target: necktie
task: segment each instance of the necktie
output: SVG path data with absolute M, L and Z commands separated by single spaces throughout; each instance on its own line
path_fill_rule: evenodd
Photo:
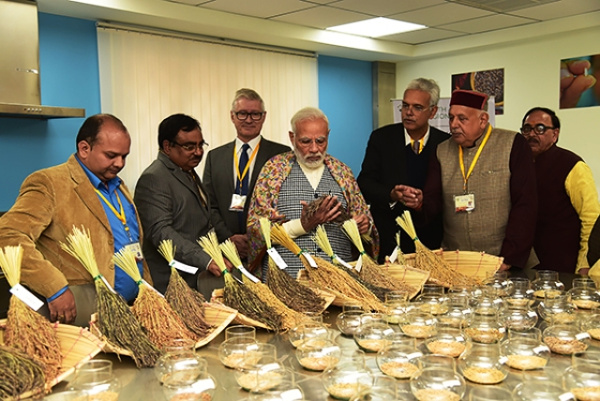
M 420 152 L 420 141 L 418 140 L 414 140 L 412 146 L 412 148 L 415 154 L 419 154 Z
M 205 195 L 201 189 L 196 178 L 196 176 L 192 170 L 188 171 L 188 173 L 190 178 L 193 183 L 193 184 L 196 189 L 198 194 L 199 194 L 202 205 L 206 208 L 207 207 L 207 203 Z
M 243 195 L 247 195 L 248 193 L 249 173 L 247 172 L 242 178 L 241 184 L 239 178 L 244 172 L 249 160 L 248 153 L 248 149 L 251 147 L 247 144 L 243 144 L 239 157 L 239 165 L 238 163 L 239 174 L 238 178 L 236 182 L 236 193 Z

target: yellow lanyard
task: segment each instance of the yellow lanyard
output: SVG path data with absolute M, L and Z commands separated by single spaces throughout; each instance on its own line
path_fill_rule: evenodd
M 464 182 L 463 187 L 463 191 L 467 191 L 467 182 L 476 164 L 481 153 L 489 138 L 492 128 L 489 124 L 487 132 L 482 142 L 477 151 L 473 160 L 470 165 L 468 172 L 467 172 L 465 176 L 465 168 L 463 156 L 463 150 L 461 146 L 459 146 L 459 162 Z
M 252 153 L 245 167 L 244 171 L 240 174 L 239 167 L 239 157 L 236 157 L 236 151 L 235 146 L 233 152 L 236 173 L 239 181 L 241 183 L 248 172 L 250 166 L 252 162 L 255 157 L 258 150 L 260 146 L 260 142 L 259 142 Z
M 120 209 L 119 213 L 115 208 L 97 188 L 94 188 L 96 192 L 106 204 L 109 208 L 114 214 L 122 223 L 126 232 L 129 234 L 129 228 L 127 224 L 125 213 L 118 193 L 115 188 L 115 193 Z

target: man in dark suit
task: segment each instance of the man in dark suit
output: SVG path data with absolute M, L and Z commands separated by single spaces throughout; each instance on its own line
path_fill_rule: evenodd
M 262 167 L 271 157 L 290 150 L 290 147 L 263 138 L 260 134 L 267 113 L 262 99 L 258 93 L 251 89 L 243 88 L 236 91 L 230 113 L 230 117 L 237 131 L 237 138 L 231 142 L 212 150 L 208 153 L 203 176 L 203 180 L 209 196 L 213 215 L 218 215 L 225 222 L 230 235 L 239 234 L 246 235 L 246 223 L 248 208 L 248 200 L 253 191 L 257 178 Z M 246 252 L 242 252 L 242 257 L 246 257 Z
M 395 220 L 406 208 L 401 201 L 402 194 L 396 186 L 404 184 L 419 188 L 423 188 L 427 174 L 429 156 L 434 153 L 437 145 L 451 137 L 446 133 L 429 126 L 429 120 L 436 115 L 440 89 L 436 82 L 429 79 L 419 78 L 410 82 L 405 91 L 402 101 L 402 123 L 388 125 L 373 131 L 369 140 L 361 171 L 357 179 L 359 186 L 366 200 L 370 205 L 375 224 L 380 234 L 381 251 L 379 258 L 380 263 L 393 252 L 396 245 L 396 234 L 399 230 Z M 426 226 L 417 228 L 418 237 L 429 248 L 440 248 L 442 233 L 441 217 Z M 401 248 L 404 253 L 414 252 L 414 242 L 402 231 Z
M 134 198 L 145 233 L 142 249 L 150 270 L 156 289 L 162 292 L 166 290 L 171 272 L 170 264 L 157 252 L 158 245 L 163 240 L 172 240 L 176 248 L 175 260 L 189 266 L 179 270 L 181 275 L 192 288 L 198 288 L 200 271 L 206 276 L 220 277 L 221 273 L 219 268 L 197 243 L 198 238 L 205 235 L 214 228 L 220 241 L 227 239 L 229 235 L 227 228 L 221 219 L 210 216 L 210 201 L 206 191 L 194 169 L 202 160 L 205 144 L 199 122 L 192 117 L 182 114 L 176 114 L 168 117 L 160 123 L 158 136 L 159 152 L 157 159 L 144 171 L 137 182 Z M 202 291 L 206 298 L 210 296 L 210 290 Z M 239 238 L 232 238 L 236 244 Z M 219 280 L 214 280 L 217 286 Z M 199 269 L 194 272 L 193 267 Z

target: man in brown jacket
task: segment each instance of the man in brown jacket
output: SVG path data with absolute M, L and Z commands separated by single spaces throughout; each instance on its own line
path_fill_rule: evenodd
M 125 165 L 125 160 L 129 152 L 131 140 L 128 131 L 118 118 L 106 113 L 88 117 L 80 129 L 76 141 L 77 152 L 63 164 L 34 172 L 23 183 L 18 197 L 12 208 L 0 218 L 0 246 L 21 245 L 24 251 L 21 269 L 21 283 L 45 298 L 48 307 L 39 311 L 54 321 L 86 326 L 96 307 L 93 279 L 81 264 L 60 247 L 74 226 L 89 230 L 100 274 L 129 302 L 137 296 L 137 285 L 112 262 L 113 253 L 126 246 L 138 252 L 141 239 L 140 225 L 130 193 L 117 175 Z M 139 252 L 138 267 L 145 280 L 150 281 L 149 271 Z

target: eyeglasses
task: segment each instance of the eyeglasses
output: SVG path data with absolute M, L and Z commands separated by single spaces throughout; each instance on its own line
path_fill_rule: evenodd
M 238 112 L 234 112 L 235 115 L 238 120 L 243 121 L 247 120 L 248 116 L 250 116 L 251 120 L 256 121 L 260 121 L 264 114 L 264 112 L 252 112 L 240 111 Z
M 179 146 L 186 151 L 191 152 L 196 151 L 196 149 L 203 150 L 203 147 L 210 145 L 205 141 L 200 142 L 202 143 L 196 144 L 180 144 L 176 142 L 172 142 L 173 145 L 175 145 Z
M 320 137 L 313 139 L 306 137 L 298 138 L 298 141 L 301 146 L 308 146 L 314 142 L 317 146 L 321 146 L 327 143 L 327 139 L 329 139 L 325 136 L 321 137 Z
M 404 102 L 402 102 L 401 108 L 403 109 L 401 110 L 408 111 L 412 106 L 413 111 L 417 113 L 420 113 L 427 109 L 431 108 L 433 106 L 424 106 L 417 104 L 411 104 Z
M 528 125 L 530 124 L 526 124 L 520 128 L 520 132 L 524 135 L 528 135 L 529 134 L 533 131 L 536 135 L 543 135 L 546 131 L 550 129 L 554 129 L 555 128 L 550 126 L 546 126 L 543 124 L 538 124 L 534 126 Z

